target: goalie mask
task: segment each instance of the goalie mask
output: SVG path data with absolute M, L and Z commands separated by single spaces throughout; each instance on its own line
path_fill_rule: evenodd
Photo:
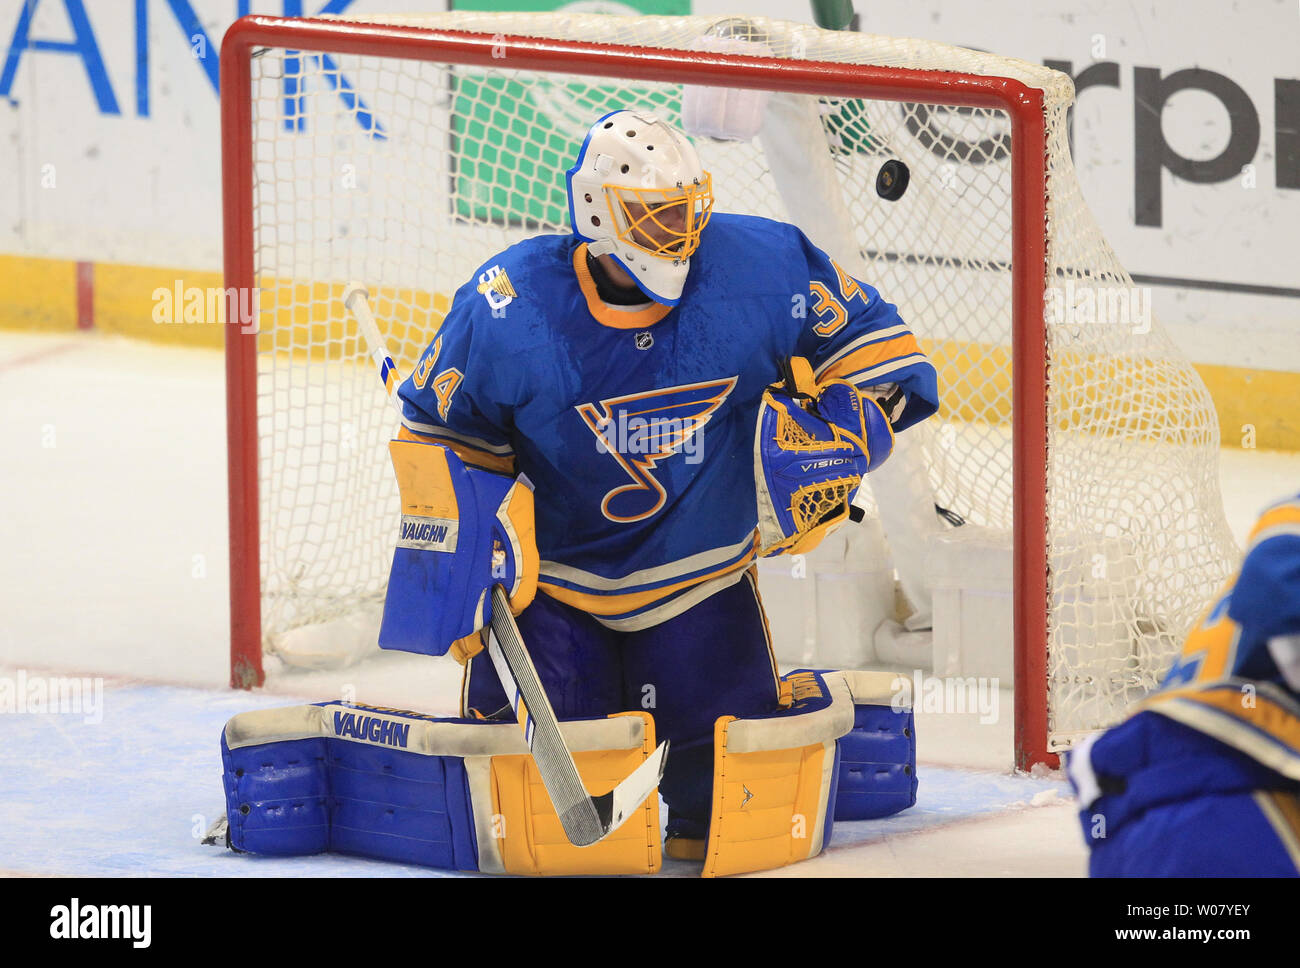
M 702 167 L 695 149 L 682 133 L 653 115 L 624 109 L 602 117 L 590 130 L 567 177 L 571 222 L 575 236 L 589 243 L 589 252 L 594 256 L 609 254 L 630 274 L 647 297 L 661 304 L 677 305 L 689 270 L 690 257 L 700 244 L 700 235 L 709 218 L 713 202 L 710 175 Z

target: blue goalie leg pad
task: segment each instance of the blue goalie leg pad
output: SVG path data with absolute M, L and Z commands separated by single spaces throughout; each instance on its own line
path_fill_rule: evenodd
M 853 730 L 839 740 L 841 763 L 834 819 L 842 821 L 873 819 L 890 816 L 916 804 L 917 787 L 914 718 L 911 709 L 896 711 L 888 705 L 871 705 L 857 704 L 855 710 Z
M 231 750 L 222 736 L 223 777 L 231 846 L 239 850 L 272 855 L 293 855 L 315 853 L 329 849 L 329 785 L 326 765 L 326 741 L 323 737 Z
M 838 739 L 835 794 L 832 820 L 851 821 L 887 817 L 915 805 L 917 792 L 915 725 L 909 690 L 903 690 L 903 679 L 894 673 L 846 670 L 840 671 L 799 669 L 784 677 L 791 680 L 805 674 L 821 676 L 835 674 L 844 677 L 852 692 L 854 710 L 852 729 Z
M 525 874 L 601 874 L 654 873 L 660 864 L 658 802 L 654 797 L 636 812 L 638 818 L 589 848 L 576 848 L 564 836 L 557 817 L 532 774 L 528 746 L 516 722 L 441 717 L 353 703 L 329 702 L 240 713 L 227 722 L 222 737 L 228 844 L 247 853 L 287 856 L 329 851 L 448 870 Z M 655 748 L 652 718 L 642 712 L 565 721 L 560 728 L 585 783 L 611 786 L 650 756 Z
M 223 736 L 222 749 L 230 842 L 234 848 L 254 853 L 285 856 L 333 851 L 451 870 L 478 870 L 475 827 L 462 757 L 434 756 L 349 742 L 332 736 L 267 743 L 230 750 Z

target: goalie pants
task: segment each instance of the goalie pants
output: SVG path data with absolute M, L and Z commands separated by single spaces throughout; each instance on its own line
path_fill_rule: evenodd
M 706 824 L 711 809 L 714 723 L 722 715 L 745 717 L 772 712 L 778 707 L 778 674 L 752 568 L 740 580 L 675 617 L 650 628 L 632 632 L 611 631 L 587 613 L 542 594 L 517 618 L 521 634 L 558 719 L 591 717 L 632 710 L 646 710 L 654 716 L 657 741 L 669 740 L 670 747 L 660 791 L 671 812 L 669 818 Z M 486 651 L 470 660 L 462 692 L 463 714 L 492 715 L 508 702 Z

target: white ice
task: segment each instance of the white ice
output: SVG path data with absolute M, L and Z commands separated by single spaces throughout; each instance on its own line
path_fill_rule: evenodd
M 258 692 L 229 690 L 224 364 L 220 352 L 162 347 L 97 334 L 53 335 L 0 333 L 0 450 L 6 462 L 0 481 L 0 616 L 0 684 L 24 676 L 103 677 L 102 706 L 96 714 L 0 713 L 0 874 L 429 876 L 439 872 L 331 855 L 287 860 L 237 856 L 198 844 L 198 834 L 222 807 L 218 739 L 224 722 L 237 711 L 350 695 L 358 701 L 451 715 L 456 709 L 461 668 L 450 660 L 388 653 L 339 673 L 276 672 Z M 1083 875 L 1086 857 L 1068 785 L 1058 773 L 1033 778 L 1010 771 L 1010 715 L 983 726 L 975 715 L 917 713 L 919 797 L 916 807 L 888 820 L 837 824 L 830 847 L 819 857 L 768 876 Z M 1231 527 L 1241 541 L 1262 504 L 1300 489 L 1300 455 L 1224 449 L 1221 476 Z M 665 876 L 693 876 L 695 864 L 667 861 Z

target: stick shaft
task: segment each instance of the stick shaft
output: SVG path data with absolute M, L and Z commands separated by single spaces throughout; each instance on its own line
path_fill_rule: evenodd
M 610 821 L 616 791 L 592 798 L 586 791 L 574 761 L 560 731 L 559 724 L 510 612 L 507 594 L 501 585 L 493 586 L 492 637 L 487 650 L 511 704 L 539 772 L 569 840 L 581 847 L 597 842 L 618 825 Z M 344 303 L 356 319 L 392 403 L 399 413 L 403 412 L 396 391 L 401 379 L 369 307 L 367 290 L 354 282 L 345 289 Z M 637 775 L 638 786 L 652 781 L 655 785 L 662 771 L 663 747 L 656 756 L 653 776 Z M 617 799 L 635 799 L 632 810 L 645 799 L 653 785 Z
M 388 351 L 387 344 L 381 333 L 370 309 L 367 290 L 358 283 L 350 283 L 345 290 L 343 299 L 345 304 L 356 320 L 389 399 L 400 416 L 404 412 L 396 392 L 402 380 Z

